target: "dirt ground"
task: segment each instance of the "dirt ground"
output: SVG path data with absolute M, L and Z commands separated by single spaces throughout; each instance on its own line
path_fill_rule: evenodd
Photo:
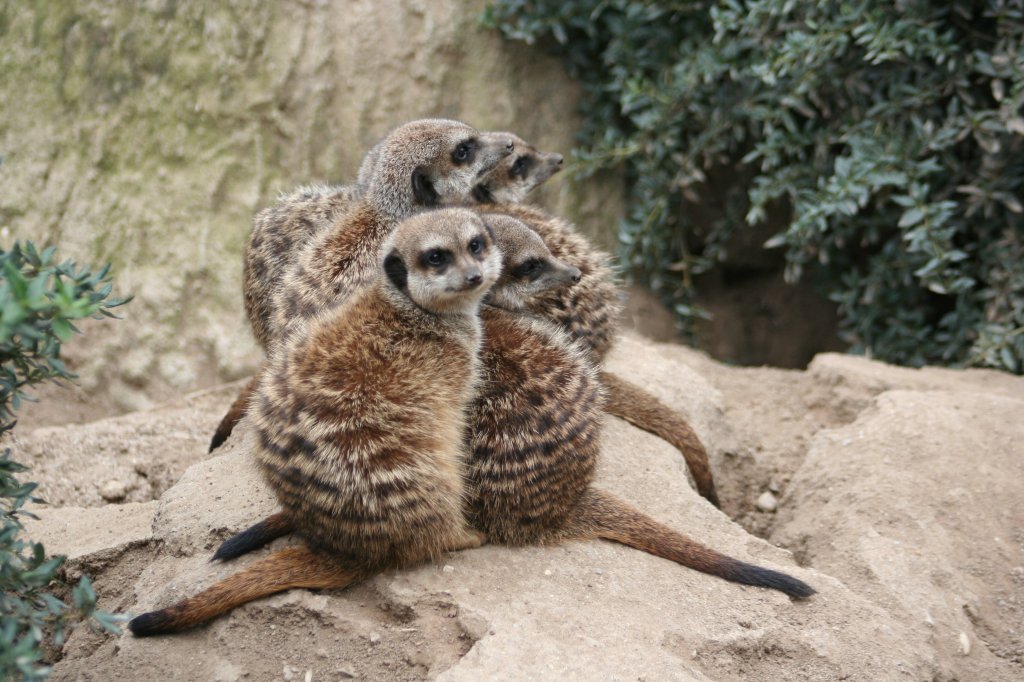
M 909 370 L 850 356 L 819 354 L 805 371 L 728 367 L 690 349 L 626 336 L 612 356 L 610 369 L 639 383 L 687 416 L 711 453 L 723 509 L 717 511 L 692 491 L 678 451 L 613 417 L 606 423 L 598 484 L 629 500 L 654 517 L 730 555 L 792 573 L 816 587 L 818 594 L 802 603 L 767 590 L 737 586 L 617 545 L 595 542 L 514 549 L 492 546 L 451 555 L 437 564 L 382 575 L 345 591 L 315 593 L 299 590 L 248 604 L 188 634 L 143 640 L 75 631 L 56 664 L 56 680 L 398 680 L 563 679 L 582 680 L 1018 680 L 1024 671 L 1024 379 L 990 371 Z M 92 576 L 103 608 L 136 614 L 187 596 L 267 554 L 267 549 L 224 565 L 208 563 L 218 542 L 275 508 L 250 463 L 251 434 L 245 421 L 224 448 L 208 456 L 208 438 L 240 381 L 145 411 L 80 424 L 46 425 L 45 415 L 18 427 L 17 456 L 30 464 L 52 506 L 29 530 L 51 550 L 69 554 L 69 573 Z

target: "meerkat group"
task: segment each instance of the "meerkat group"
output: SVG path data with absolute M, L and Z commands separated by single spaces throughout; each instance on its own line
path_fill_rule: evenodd
M 515 545 L 598 538 L 613 540 L 735 582 L 778 589 L 794 597 L 808 597 L 815 590 L 794 577 L 727 557 L 657 522 L 593 485 L 603 413 L 608 410 L 670 441 L 683 452 L 701 495 L 718 504 L 706 453 L 687 421 L 638 387 L 599 368 L 613 340 L 620 302 L 607 260 L 565 222 L 518 201 L 559 169 L 560 155 L 540 153 L 509 133 L 481 133 L 455 121 L 423 120 L 399 127 L 366 154 L 355 186 L 302 189 L 257 216 L 246 256 L 246 310 L 269 359 L 217 429 L 222 442 L 242 413 L 250 413 L 258 433 L 256 461 L 283 510 L 224 542 L 214 559 L 232 559 L 293 530 L 305 546 L 279 551 L 179 604 L 135 618 L 129 626 L 139 636 L 190 628 L 249 600 L 295 587 L 339 588 L 389 567 L 413 564 L 486 542 Z

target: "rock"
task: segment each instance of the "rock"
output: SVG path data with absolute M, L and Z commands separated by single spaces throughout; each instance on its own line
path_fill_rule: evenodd
M 786 504 L 765 519 L 774 545 L 747 532 L 692 491 L 678 451 L 613 417 L 605 425 L 597 484 L 633 503 L 650 516 L 729 556 L 796 575 L 819 591 L 801 602 L 768 590 L 740 586 L 610 542 L 591 541 L 544 547 L 485 547 L 448 555 L 435 564 L 390 571 L 342 591 L 294 590 L 249 603 L 191 633 L 138 640 L 126 634 L 97 642 L 83 627 L 73 633 L 51 679 L 281 679 L 283 666 L 292 666 L 296 679 L 431 679 L 446 681 L 497 679 L 793 680 L 985 679 L 1000 682 L 1019 679 L 1024 553 L 1019 541 L 1024 483 L 1019 444 L 1024 441 L 1024 379 L 1009 377 L 987 391 L 972 373 L 914 372 L 870 364 L 878 383 L 858 384 L 848 367 L 828 378 L 802 372 L 724 367 L 688 350 L 626 338 L 611 369 L 643 385 L 689 416 L 716 461 L 716 474 L 751 500 L 768 488 L 772 474 L 785 482 Z M 296 541 L 290 537 L 226 564 L 210 564 L 212 549 L 228 534 L 243 529 L 277 507 L 252 466 L 253 428 L 244 419 L 220 455 L 195 463 L 156 503 L 52 511 L 30 532 L 56 551 L 71 550 L 76 569 L 92 576 L 103 608 L 137 613 L 182 599 Z M 776 437 L 743 424 L 752 395 L 757 397 L 758 425 L 807 438 L 787 437 L 792 449 L 756 448 Z M 722 454 L 755 452 L 767 475 L 740 486 L 746 459 Z M 152 548 L 111 559 L 110 546 L 134 547 Z M 131 428 L 162 428 L 157 414 Z M 842 417 L 853 403 L 866 405 L 847 421 Z M 800 413 L 808 403 L 816 410 L 812 420 Z M 86 533 L 91 524 L 110 534 Z
M 777 507 L 777 500 L 771 491 L 765 491 L 757 498 L 756 505 L 762 512 L 774 512 Z
M 71 507 L 57 508 L 33 506 L 29 508 L 39 519 L 23 518 L 26 536 L 37 541 L 43 541 L 48 554 L 62 554 L 73 560 L 147 541 L 153 538 L 152 524 L 159 502 L 154 501 L 146 503 L 131 503 L 93 508 L 81 508 Z
M 1024 558 L 1019 529 L 1024 528 L 1024 462 L 1020 444 L 1024 442 L 1024 389 L 1009 397 L 1004 390 L 1015 383 L 1024 388 L 1024 380 L 1012 378 L 990 391 L 980 391 L 971 374 L 925 370 L 911 376 L 926 386 L 945 385 L 939 390 L 886 390 L 850 425 L 819 433 L 787 490 L 787 505 L 780 511 L 772 540 L 799 548 L 803 561 L 856 588 L 871 603 L 884 604 L 894 618 L 908 625 L 906 643 L 928 653 L 947 679 L 1010 680 L 1007 663 L 1024 655 L 1024 635 L 1018 625 L 1024 621 L 1024 594 L 1009 570 Z M 899 385 L 908 371 L 874 363 L 872 370 L 883 382 Z M 962 633 L 966 635 L 971 656 L 965 659 Z
M 110 480 L 100 488 L 99 495 L 106 501 L 111 502 L 115 502 L 123 500 L 129 491 L 129 484 L 122 481 L 114 480 Z

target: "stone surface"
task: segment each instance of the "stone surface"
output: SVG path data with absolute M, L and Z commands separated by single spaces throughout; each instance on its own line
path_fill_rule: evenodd
M 1019 500 L 1024 498 L 1024 422 L 1024 379 L 977 371 L 905 370 L 858 359 L 820 357 L 807 372 L 726 367 L 688 349 L 625 337 L 611 359 L 611 369 L 646 387 L 688 416 L 711 452 L 719 485 L 750 504 L 774 482 L 781 495 L 777 514 L 738 515 L 743 528 L 692 492 L 681 456 L 663 442 L 611 417 L 606 424 L 598 483 L 672 526 L 732 556 L 791 572 L 818 588 L 817 596 L 800 603 L 772 591 L 737 586 L 618 545 L 597 541 L 515 549 L 493 546 L 449 555 L 437 563 L 386 573 L 345 590 L 316 593 L 298 590 L 248 604 L 192 632 L 163 638 L 103 637 L 76 630 L 55 669 L 54 680 L 281 679 L 286 669 L 297 679 L 586 680 L 1017 680 L 1022 672 L 1021 608 L 1024 603 L 1024 525 Z M 288 538 L 226 565 L 207 561 L 219 541 L 275 508 L 251 463 L 252 431 L 244 420 L 222 451 L 195 464 L 155 503 L 53 511 L 32 531 L 53 551 L 71 551 L 73 570 L 93 577 L 103 607 L 134 613 L 177 601 L 296 540 Z M 154 431 L 174 415 L 174 407 L 146 412 Z M 95 513 L 138 514 L 131 524 Z

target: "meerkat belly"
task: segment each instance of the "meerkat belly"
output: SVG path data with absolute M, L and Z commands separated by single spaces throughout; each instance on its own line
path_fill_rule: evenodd
M 597 458 L 601 402 L 600 385 L 579 350 L 566 343 L 564 335 L 544 333 L 546 325 L 530 322 L 503 311 L 487 310 L 482 316 L 485 340 L 481 360 L 484 378 L 471 415 L 469 476 L 476 492 L 471 504 L 474 525 L 488 533 L 494 540 L 515 545 L 536 541 L 563 523 L 592 479 Z
M 260 443 L 257 458 L 266 479 L 298 532 L 311 544 L 336 553 L 359 557 L 371 563 L 401 562 L 407 553 L 417 558 L 442 552 L 453 531 L 462 528 L 464 489 L 461 455 L 474 357 L 464 346 L 442 338 L 404 338 L 400 320 L 378 320 L 358 304 L 339 312 L 337 325 L 322 325 L 311 331 L 307 341 L 287 344 L 264 375 L 255 404 Z

